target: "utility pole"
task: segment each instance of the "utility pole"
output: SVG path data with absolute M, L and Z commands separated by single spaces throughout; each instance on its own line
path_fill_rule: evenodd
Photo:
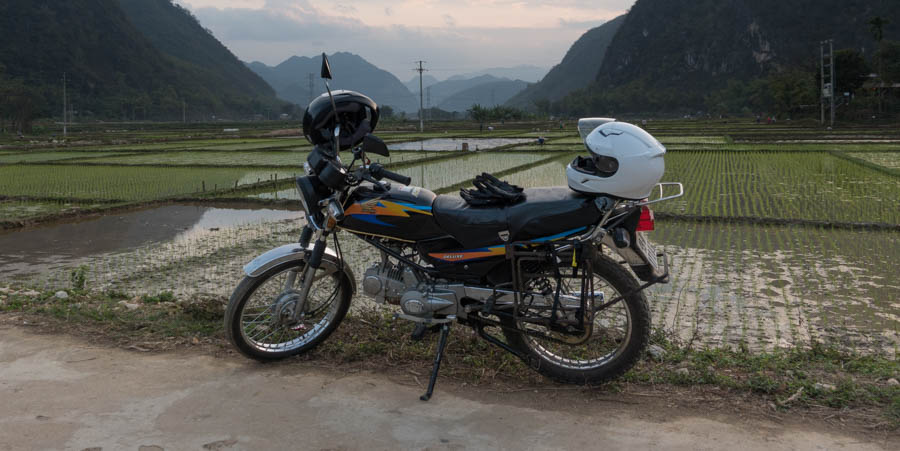
M 420 126 L 420 132 L 424 132 L 424 101 L 423 96 L 424 94 L 422 73 L 427 70 L 423 68 L 424 61 L 420 60 L 417 61 L 418 67 L 412 70 L 419 72 L 420 82 L 420 108 L 419 112 Z
M 828 40 L 829 45 L 830 79 L 831 84 L 830 95 L 831 127 L 834 127 L 835 117 L 835 93 L 836 89 L 835 68 L 835 62 L 833 44 L 833 38 Z
M 834 126 L 835 115 L 834 94 L 836 89 L 835 82 L 835 64 L 833 46 L 833 39 L 820 41 L 820 75 L 821 83 L 820 106 L 820 122 L 823 126 L 825 122 L 825 114 L 826 102 L 828 102 L 830 110 L 830 126 Z M 828 47 L 828 53 L 826 54 L 826 44 Z
M 312 102 L 313 98 L 314 80 L 314 73 L 308 73 L 308 88 L 309 94 L 308 103 Z
M 187 101 L 183 100 L 182 116 L 182 120 L 186 125 L 186 102 Z
M 64 137 L 67 137 L 67 91 L 66 93 L 67 87 L 67 75 L 64 71 L 63 82 L 63 133 Z

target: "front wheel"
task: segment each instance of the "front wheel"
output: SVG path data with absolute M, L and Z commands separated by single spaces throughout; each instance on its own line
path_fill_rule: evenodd
M 592 332 L 585 342 L 577 343 L 573 336 L 530 322 L 506 320 L 504 334 L 508 344 L 522 351 L 531 365 L 544 375 L 561 382 L 580 384 L 597 384 L 620 376 L 636 363 L 649 340 L 650 324 L 650 315 L 646 299 L 633 276 L 608 256 L 598 254 L 593 260 L 593 284 L 595 293 L 602 292 L 602 301 L 595 301 L 595 308 L 622 295 L 626 295 L 623 299 L 596 313 L 593 319 Z M 580 295 L 580 284 L 564 280 L 560 294 Z M 533 281 L 546 287 L 551 284 L 550 293 L 557 289 L 550 275 L 544 279 Z M 523 314 L 544 316 L 547 312 L 531 312 L 526 308 Z
M 225 328 L 227 337 L 242 354 L 260 361 L 276 360 L 306 352 L 324 341 L 336 328 L 348 310 L 352 294 L 352 282 L 345 272 L 322 266 L 314 274 L 311 288 L 304 302 L 300 295 L 306 263 L 302 261 L 291 261 L 276 266 L 257 277 L 245 277 L 232 294 L 225 314 Z M 293 311 L 297 308 L 303 309 L 298 319 L 294 319 Z

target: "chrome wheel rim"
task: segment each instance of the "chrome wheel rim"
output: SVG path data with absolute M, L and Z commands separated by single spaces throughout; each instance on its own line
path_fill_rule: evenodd
M 342 294 L 339 272 L 328 273 L 322 267 L 315 273 L 314 280 L 305 304 L 305 311 L 300 320 L 295 322 L 290 319 L 290 314 L 300 300 L 298 293 L 303 280 L 299 272 L 296 276 L 296 280 L 292 287 L 285 287 L 292 271 L 302 272 L 302 268 L 295 267 L 283 270 L 262 282 L 250 295 L 242 307 L 240 314 L 240 325 L 241 333 L 245 341 L 257 350 L 268 353 L 277 353 L 288 352 L 307 345 L 320 336 L 333 321 L 340 307 L 339 299 Z
M 564 368 L 578 370 L 591 370 L 604 366 L 623 353 L 631 341 L 632 329 L 632 316 L 624 298 L 594 315 L 592 334 L 585 343 L 577 345 L 559 343 L 555 341 L 530 335 L 524 334 L 525 342 L 533 352 L 543 359 Z M 600 276 L 594 275 L 594 292 L 603 292 L 603 298 L 607 301 L 617 298 L 621 295 L 607 280 Z M 518 327 L 523 330 L 529 330 L 545 334 L 555 338 L 563 338 L 561 333 L 549 331 L 543 327 L 519 321 Z M 576 282 L 574 291 L 571 286 L 573 281 L 564 281 L 561 293 L 580 296 L 580 290 Z

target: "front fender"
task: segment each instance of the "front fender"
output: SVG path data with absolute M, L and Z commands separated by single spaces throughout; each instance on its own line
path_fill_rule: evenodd
M 303 261 L 306 257 L 306 251 L 312 251 L 314 245 L 310 244 L 305 250 L 300 244 L 295 243 L 281 246 L 270 250 L 255 258 L 243 268 L 246 275 L 250 277 L 257 277 L 272 268 L 283 263 L 291 261 Z M 356 280 L 355 276 L 347 263 L 342 265 L 340 260 L 335 251 L 330 248 L 326 248 L 322 260 L 322 268 L 332 272 L 342 268 L 345 274 L 351 281 L 351 288 L 352 294 L 356 294 Z

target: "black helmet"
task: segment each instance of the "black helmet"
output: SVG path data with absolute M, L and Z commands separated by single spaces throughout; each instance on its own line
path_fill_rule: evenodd
M 370 98 L 358 92 L 347 90 L 337 90 L 332 92 L 341 128 L 340 139 L 340 150 L 349 149 L 359 144 L 367 133 L 374 131 L 378 121 L 379 113 L 377 104 Z M 312 101 L 307 108 L 303 120 L 303 132 L 308 141 L 315 145 L 330 145 L 333 141 L 333 131 L 335 127 L 334 110 L 328 94 L 324 93 Z

